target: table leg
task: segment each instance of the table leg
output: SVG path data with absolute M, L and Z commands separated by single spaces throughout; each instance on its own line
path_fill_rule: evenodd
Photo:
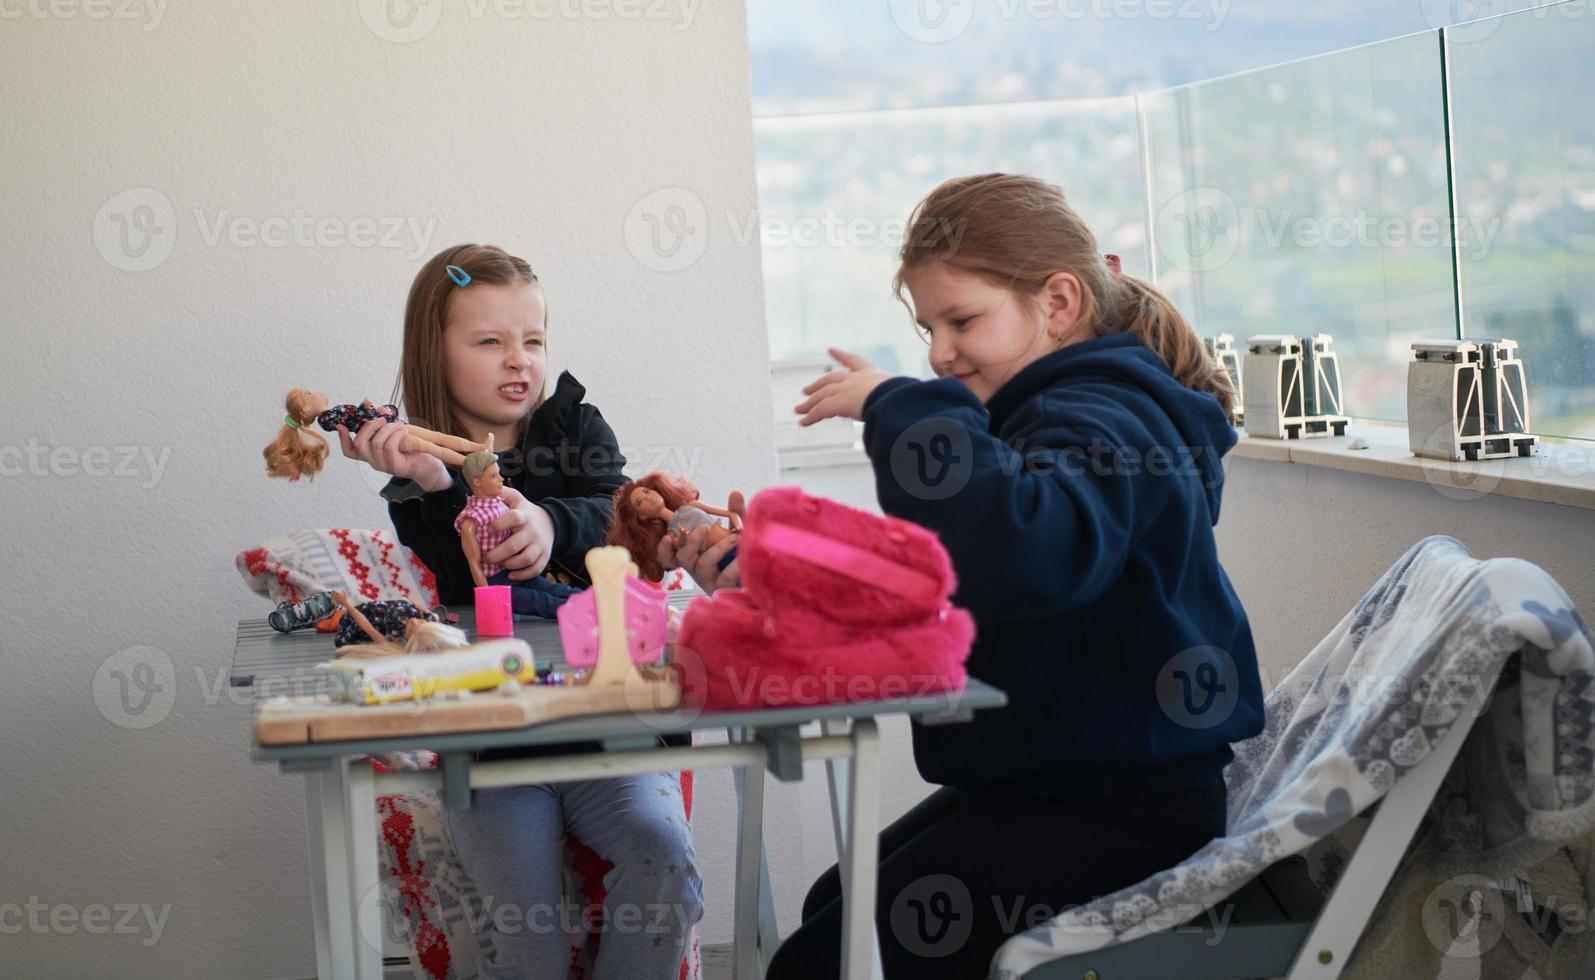
M 346 760 L 345 781 L 347 807 L 351 909 L 350 915 L 354 929 L 354 977 L 358 980 L 383 980 L 383 942 L 378 870 L 378 849 L 375 798 L 375 775 L 369 762 L 359 757 Z
M 344 791 L 343 759 L 333 759 L 324 767 L 307 771 L 307 820 L 311 849 L 312 899 L 316 918 L 318 975 L 321 980 L 350 980 L 355 977 L 354 923 L 350 915 L 353 899 L 350 893 L 351 876 L 348 860 L 347 796 Z
M 733 963 L 733 977 L 737 980 L 758 980 L 763 977 L 765 959 L 773 950 L 761 955 L 759 929 L 760 923 L 761 887 L 764 881 L 765 861 L 762 827 L 764 787 L 764 767 L 762 763 L 733 770 L 739 790 L 739 817 L 737 847 Z M 731 733 L 732 741 L 745 742 L 745 732 L 738 730 Z
M 851 732 L 853 750 L 847 774 L 847 809 L 845 851 L 840 855 L 843 896 L 843 916 L 841 974 L 842 980 L 861 980 L 882 975 L 875 930 L 878 850 L 879 758 L 879 735 L 874 719 L 862 718 L 854 721 Z
M 323 780 L 320 768 L 304 771 L 305 814 L 309 855 L 309 871 L 315 944 L 317 977 L 321 980 L 331 980 L 333 974 L 330 943 L 328 881 L 325 857 L 324 822 L 321 794 Z
M 844 885 L 845 894 L 849 854 L 848 842 L 850 838 L 849 816 L 854 795 L 852 788 L 852 775 L 856 770 L 851 758 L 827 759 L 826 766 L 830 803 L 839 869 Z M 841 719 L 827 719 L 821 721 L 822 734 L 826 736 L 848 735 L 848 721 Z M 884 976 L 880 957 L 878 940 L 871 929 L 872 957 L 872 976 L 878 980 Z M 872 840 L 872 850 L 877 852 L 870 860 L 869 867 L 874 870 L 878 862 L 878 846 L 877 832 L 873 829 L 866 831 Z M 872 800 L 878 799 L 878 786 L 872 777 Z M 855 758 L 859 749 L 855 740 Z M 844 899 L 844 909 L 849 907 Z M 878 777 L 878 762 L 875 771 Z M 869 824 L 873 827 L 873 816 Z

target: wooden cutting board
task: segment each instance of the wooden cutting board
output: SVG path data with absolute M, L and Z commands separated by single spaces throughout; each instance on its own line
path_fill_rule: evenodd
M 368 705 L 340 702 L 324 697 L 309 699 L 272 698 L 261 705 L 254 724 L 257 743 L 263 746 L 329 742 L 358 739 L 513 729 L 575 716 L 633 712 L 648 713 L 673 709 L 680 703 L 680 688 L 674 676 L 644 679 L 633 673 L 625 683 L 560 687 L 527 686 L 512 692 L 491 692 L 423 701 Z

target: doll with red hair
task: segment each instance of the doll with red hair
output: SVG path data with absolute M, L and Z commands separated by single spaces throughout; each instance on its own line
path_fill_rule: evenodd
M 705 546 L 706 550 L 741 530 L 742 493 L 732 492 L 727 509 L 713 507 L 698 500 L 699 492 L 691 483 L 661 471 L 656 471 L 626 483 L 616 491 L 613 500 L 613 523 L 606 543 L 625 547 L 638 565 L 640 577 L 651 582 L 661 582 L 665 571 L 658 557 L 659 544 L 668 534 L 679 545 L 692 530 L 700 526 L 710 526 Z M 736 557 L 734 546 L 718 563 L 722 570 Z M 730 522 L 729 529 L 717 519 L 724 518 Z

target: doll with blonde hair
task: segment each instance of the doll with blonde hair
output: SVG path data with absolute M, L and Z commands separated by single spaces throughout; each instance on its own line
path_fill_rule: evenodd
M 348 404 L 330 406 L 327 395 L 295 387 L 285 397 L 285 421 L 278 434 L 263 450 L 268 476 L 297 480 L 302 476 L 314 477 L 321 470 L 329 448 L 326 438 L 308 426 L 314 423 L 327 432 L 337 431 L 340 424 L 352 435 L 367 422 L 379 419 L 385 422 L 398 421 L 398 411 L 395 405 L 374 406 L 368 399 L 358 405 Z M 483 444 L 408 424 L 402 448 L 407 452 L 419 452 L 434 456 L 447 465 L 458 467 L 463 464 L 465 453 L 477 452 L 484 448 Z

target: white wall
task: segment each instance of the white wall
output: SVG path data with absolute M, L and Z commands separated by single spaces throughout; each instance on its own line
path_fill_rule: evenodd
M 6 4 L 0 24 L 0 219 L 3 427 L 0 432 L 0 518 L 7 557 L 0 584 L 0 906 L 44 903 L 43 934 L 0 917 L 0 974 L 35 977 L 295 977 L 313 973 L 300 781 L 248 761 L 249 710 L 224 688 L 236 619 L 267 611 L 233 572 L 232 556 L 268 536 L 307 526 L 385 526 L 386 515 L 363 468 L 336 458 L 312 485 L 266 480 L 259 453 L 280 420 L 283 391 L 301 384 L 346 398 L 386 398 L 396 369 L 405 289 L 423 259 L 456 241 L 492 241 L 527 257 L 544 280 L 552 312 L 551 357 L 584 381 L 636 462 L 690 472 L 710 498 L 775 479 L 758 247 L 739 247 L 730 232 L 756 204 L 743 5 L 733 0 L 664 2 L 668 20 L 628 19 L 614 12 L 661 5 L 573 6 L 612 15 L 537 19 L 481 2 L 423 4 L 408 36 L 383 21 L 383 1 L 65 3 Z M 716 918 L 704 940 L 729 939 L 730 782 L 710 775 L 701 783 L 698 834 Z M 95 905 L 169 906 L 160 935 L 87 934 L 76 918 Z M 680 230 L 683 206 L 685 246 L 649 251 L 650 216 Z M 771 828 L 774 853 L 796 853 L 796 820 Z M 131 708 L 119 703 L 118 676 L 133 678 Z

